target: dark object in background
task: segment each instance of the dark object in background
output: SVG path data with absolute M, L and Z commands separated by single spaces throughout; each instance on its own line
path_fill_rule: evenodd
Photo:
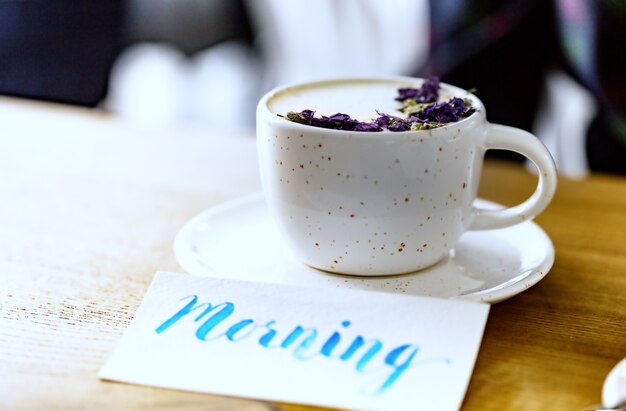
M 114 60 L 124 45 L 123 27 L 124 23 L 123 0 L 74 1 L 70 0 L 21 0 L 17 1 L 0 1 L 0 94 L 88 106 L 95 106 L 106 94 L 109 70 Z
M 486 0 L 468 1 L 445 0 L 430 2 L 431 36 L 431 50 L 427 66 L 421 69 L 421 75 L 439 74 L 443 81 L 467 89 L 477 89 L 476 93 L 486 106 L 490 121 L 531 131 L 544 86 L 544 79 L 548 70 L 556 65 L 558 44 L 552 9 L 549 3 L 541 1 L 514 1 Z M 489 155 L 520 160 L 525 158 L 512 152 L 496 151 Z M 450 14 L 449 10 L 458 10 Z
M 542 0 L 430 0 L 430 17 L 432 25 L 431 50 L 427 65 L 416 73 L 420 76 L 439 74 L 443 81 L 466 88 L 477 88 L 477 94 L 487 107 L 489 120 L 531 131 L 540 100 L 544 94 L 544 79 L 547 72 L 556 69 L 563 70 L 593 94 L 598 107 L 598 114 L 587 131 L 586 150 L 589 166 L 592 171 L 626 174 L 626 62 L 626 53 L 620 40 L 626 38 L 626 1 Z M 491 155 L 508 156 L 496 151 Z
M 599 106 L 599 113 L 590 126 L 586 143 L 589 165 L 592 170 L 615 173 L 626 174 L 626 53 L 623 42 L 626 37 L 626 1 L 605 1 L 588 2 L 590 13 L 580 16 L 583 27 L 588 29 L 592 34 L 587 36 L 590 55 L 588 61 L 580 57 L 574 47 L 568 48 L 568 56 L 577 79 L 593 93 Z M 572 15 L 571 19 L 563 18 L 562 28 L 564 42 L 572 43 L 580 38 L 585 38 L 585 31 Z M 566 11 L 565 2 L 561 0 L 559 4 L 563 15 Z
M 429 69 L 444 74 L 447 81 L 466 89 L 475 88 L 496 122 L 529 130 L 531 129 L 542 92 L 544 78 L 547 70 L 556 65 L 555 52 L 557 48 L 556 33 L 550 6 L 533 2 L 493 2 L 480 1 L 482 7 L 464 15 L 460 25 L 446 30 L 446 24 L 437 22 L 445 19 L 445 12 L 436 8 L 443 3 L 432 1 L 433 39 L 433 67 Z M 445 55 L 456 55 L 446 61 Z
M 175 1 L 151 0 L 0 0 L 0 94 L 94 107 L 106 96 L 111 65 L 128 44 L 144 41 L 168 43 L 190 55 L 221 42 L 236 39 L 251 43 L 253 36 L 243 0 L 179 0 Z

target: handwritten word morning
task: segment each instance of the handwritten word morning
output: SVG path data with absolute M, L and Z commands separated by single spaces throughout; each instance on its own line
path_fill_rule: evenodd
M 163 333 L 180 321 L 192 320 L 199 324 L 194 337 L 202 341 L 212 341 L 224 338 L 232 342 L 238 342 L 244 340 L 255 341 L 261 347 L 267 349 L 281 349 L 290 350 L 292 357 L 301 361 L 307 361 L 320 356 L 340 361 L 354 367 L 355 371 L 360 374 L 374 373 L 383 375 L 382 383 L 376 382 L 372 388 L 369 383 L 365 393 L 377 395 L 389 390 L 394 384 L 410 367 L 414 358 L 418 354 L 420 347 L 412 344 L 403 344 L 387 350 L 380 339 L 366 339 L 359 335 L 355 336 L 348 345 L 344 341 L 351 341 L 342 337 L 341 331 L 334 331 L 329 337 L 323 338 L 316 328 L 308 328 L 300 324 L 287 328 L 288 332 L 282 332 L 275 320 L 259 322 L 249 318 L 233 322 L 229 317 L 235 313 L 235 305 L 231 302 L 222 302 L 215 305 L 209 302 L 199 303 L 196 294 L 180 299 L 188 302 L 176 313 L 157 327 L 155 331 L 159 334 Z M 347 320 L 340 323 L 344 332 L 351 326 L 351 322 Z M 447 358 L 434 361 L 448 362 Z M 219 326 L 224 331 L 219 332 L 215 329 Z

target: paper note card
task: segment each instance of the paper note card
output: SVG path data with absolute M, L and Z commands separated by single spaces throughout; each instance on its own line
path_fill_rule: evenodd
M 134 319 L 117 347 L 100 372 L 100 378 L 131 383 L 234 396 L 362 410 L 454 410 L 460 407 L 470 378 L 489 310 L 487 304 L 342 289 L 311 289 L 281 285 L 208 278 L 182 274 L 158 272 Z

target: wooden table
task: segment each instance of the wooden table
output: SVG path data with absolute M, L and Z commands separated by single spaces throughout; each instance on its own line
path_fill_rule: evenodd
M 0 409 L 138 409 L 303 410 L 310 407 L 268 403 L 98 381 L 96 373 L 122 335 L 156 270 L 181 271 L 171 249 L 176 232 L 193 216 L 218 202 L 260 189 L 256 167 L 255 143 L 250 131 L 225 135 L 187 130 L 157 130 L 143 129 L 92 111 L 0 97 Z M 463 410 L 583 410 L 599 403 L 603 378 L 626 353 L 626 178 L 594 175 L 584 181 L 560 180 L 557 195 L 549 209 L 537 219 L 555 243 L 557 257 L 553 269 L 543 281 L 518 296 L 493 306 Z M 484 174 L 480 196 L 509 205 L 521 201 L 534 188 L 535 178 L 518 165 L 488 162 Z

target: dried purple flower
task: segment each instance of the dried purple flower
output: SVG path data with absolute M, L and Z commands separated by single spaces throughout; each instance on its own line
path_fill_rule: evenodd
M 341 113 L 337 113 L 330 116 L 323 116 L 320 118 L 314 118 L 312 124 L 313 125 L 319 127 L 334 129 L 345 130 L 353 130 L 359 122 L 355 119 L 352 119 L 349 115 Z
M 294 112 L 288 112 L 284 117 L 289 120 L 298 123 L 307 125 L 311 125 L 314 117 L 314 111 L 310 110 L 304 110 L 298 113 Z
M 398 95 L 395 100 L 400 101 L 404 101 L 410 99 L 420 103 L 430 103 L 438 101 L 439 94 L 440 82 L 438 77 L 432 76 L 424 81 L 420 88 L 400 88 L 398 91 Z
M 382 129 L 376 122 L 367 123 L 365 122 L 361 122 L 355 127 L 354 131 L 374 132 L 378 132 L 383 131 L 383 127 Z
M 329 118 L 330 121 L 343 122 L 348 122 L 352 121 L 351 117 L 349 115 L 340 113 L 338 113 L 331 115 Z
M 409 116 L 410 121 L 445 123 L 456 122 L 462 117 L 467 117 L 475 111 L 471 104 L 462 99 L 455 97 L 446 102 L 443 102 L 430 105 L 426 107 L 422 110 Z
M 388 129 L 389 131 L 393 131 L 397 132 L 402 131 L 406 131 L 410 130 L 411 126 L 410 122 L 404 119 L 386 114 L 382 113 L 378 113 L 379 117 L 374 121 L 379 127 Z
M 356 119 L 351 118 L 349 115 L 342 113 L 338 113 L 328 116 L 315 117 L 313 110 L 304 110 L 300 112 L 289 112 L 284 117 L 289 120 L 302 124 L 318 127 L 338 130 L 359 131 L 368 131 L 375 132 L 382 131 L 382 128 L 375 122 L 361 122 Z
M 396 100 L 401 101 L 404 106 L 398 110 L 405 114 L 406 118 L 402 118 L 378 112 L 379 117 L 370 122 L 362 122 L 343 113 L 338 113 L 328 116 L 315 117 L 315 111 L 306 109 L 299 112 L 290 112 L 283 116 L 288 120 L 307 125 L 330 129 L 354 131 L 375 132 L 386 130 L 395 132 L 423 130 L 440 127 L 468 116 L 476 111 L 469 100 L 456 97 L 444 102 L 437 103 L 440 85 L 439 78 L 434 76 L 425 80 L 420 88 L 402 88 L 398 90 L 398 96 Z

